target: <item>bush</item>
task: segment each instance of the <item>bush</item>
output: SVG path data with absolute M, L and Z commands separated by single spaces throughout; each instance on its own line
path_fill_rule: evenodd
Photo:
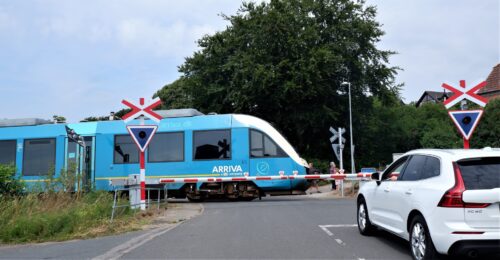
M 11 196 L 16 196 L 20 195 L 24 193 L 25 187 L 24 182 L 15 176 L 16 168 L 12 165 L 6 165 L 0 164 L 0 197 Z

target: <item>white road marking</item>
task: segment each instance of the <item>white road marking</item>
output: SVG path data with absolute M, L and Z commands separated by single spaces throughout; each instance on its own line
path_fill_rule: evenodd
M 117 259 L 148 242 L 156 237 L 161 235 L 178 226 L 181 222 L 179 224 L 165 228 L 154 229 L 150 231 L 145 234 L 135 237 L 126 242 L 119 245 L 115 247 L 103 254 L 92 258 L 92 260 L 113 260 Z
M 338 224 L 336 225 L 320 225 L 320 227 L 330 228 L 343 227 L 357 227 L 357 224 Z
M 318 226 L 326 233 L 328 234 L 326 235 L 333 236 L 333 233 L 330 231 L 329 231 L 327 227 L 320 225 Z
M 329 236 L 334 236 L 334 234 L 327 228 L 332 228 L 349 227 L 357 227 L 357 225 L 355 224 L 337 224 L 335 225 L 317 225 Z M 335 240 L 338 244 L 342 246 L 346 245 L 341 239 L 337 238 L 335 238 Z M 360 258 L 359 260 L 361 260 Z

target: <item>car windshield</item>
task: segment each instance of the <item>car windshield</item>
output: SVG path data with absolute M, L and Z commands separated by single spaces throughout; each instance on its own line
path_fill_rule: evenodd
M 461 172 L 464 181 L 465 187 L 468 190 L 485 189 L 500 188 L 500 157 L 487 157 L 485 158 L 475 158 L 458 161 L 457 163 Z

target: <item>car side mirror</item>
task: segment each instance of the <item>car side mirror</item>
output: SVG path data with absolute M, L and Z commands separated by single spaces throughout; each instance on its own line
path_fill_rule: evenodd
M 379 172 L 375 172 L 371 174 L 371 179 L 376 181 L 377 185 L 380 185 L 380 174 Z

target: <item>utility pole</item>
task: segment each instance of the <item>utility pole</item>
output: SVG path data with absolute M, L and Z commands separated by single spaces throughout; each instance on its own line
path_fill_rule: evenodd
M 351 83 L 349 82 L 342 82 L 341 85 L 348 85 L 349 105 L 349 109 L 350 129 L 350 138 L 351 158 L 351 172 L 353 173 L 357 172 L 355 171 L 354 154 L 353 135 L 352 116 L 352 111 L 351 92 Z

